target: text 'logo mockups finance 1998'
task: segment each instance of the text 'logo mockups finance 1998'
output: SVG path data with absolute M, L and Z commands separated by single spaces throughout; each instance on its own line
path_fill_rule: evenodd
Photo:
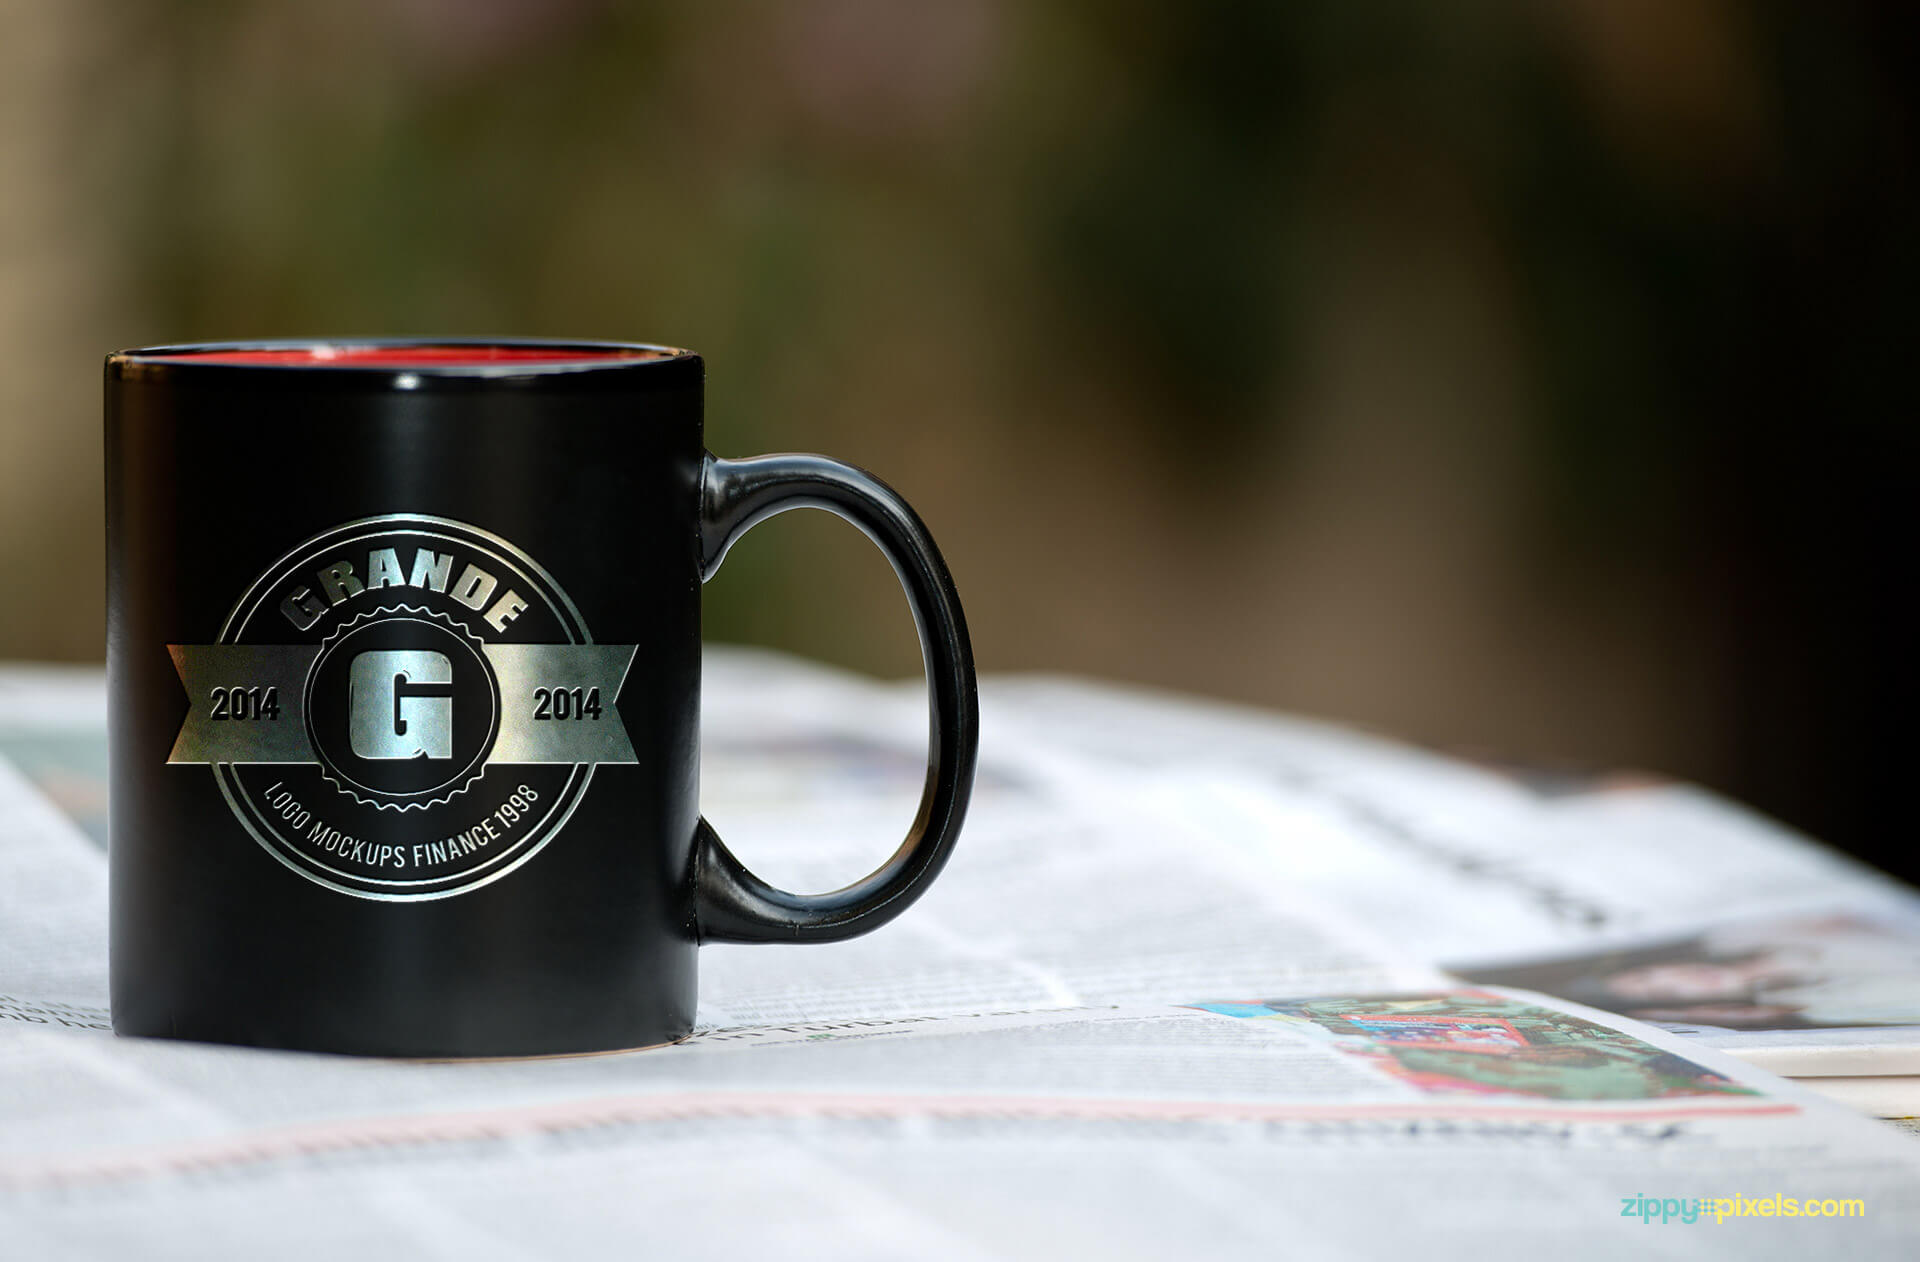
M 214 644 L 168 645 L 190 705 L 168 762 L 209 765 L 225 798 L 250 835 L 286 866 L 333 891 L 379 900 L 420 900 L 457 895 L 501 877 L 532 857 L 564 825 L 600 764 L 636 761 L 615 704 L 637 646 L 594 644 L 573 604 L 548 573 L 510 543 L 473 526 L 435 517 L 396 515 L 348 523 L 305 542 L 262 575 L 236 606 Z

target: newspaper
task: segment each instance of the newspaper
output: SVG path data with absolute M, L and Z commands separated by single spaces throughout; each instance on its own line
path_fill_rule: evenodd
M 1909 1257 L 1920 1240 L 1920 1143 L 1696 1041 L 1523 989 L 1464 984 L 1432 969 L 1422 943 L 1472 942 L 1435 903 L 1471 895 L 1503 947 L 1587 901 L 1642 933 L 1681 922 L 1692 905 L 1681 893 L 1648 911 L 1592 881 L 1522 866 L 1477 868 L 1447 844 L 1383 840 L 1355 826 L 1354 800 L 1437 829 L 1523 800 L 1506 778 L 1334 729 L 1247 718 L 1261 740 L 1102 717 L 1029 680 L 987 689 L 985 759 L 966 838 L 942 879 L 909 916 L 862 940 L 801 948 L 705 947 L 699 1029 L 685 1045 L 655 1052 L 503 1063 L 418 1064 L 115 1038 L 105 1028 L 104 847 L 74 820 L 94 798 L 72 743 L 34 737 L 64 723 L 80 734 L 102 711 L 96 679 L 1 676 L 0 787 L 0 1216 L 9 1257 L 576 1258 L 670 1252 L 676 1256 L 1163 1257 L 1206 1251 L 1389 1256 L 1545 1249 L 1570 1257 L 1656 1252 L 1782 1258 L 1838 1243 L 1864 1257 Z M 770 879 L 804 889 L 839 885 L 891 850 L 919 792 L 926 735 L 919 695 L 765 655 L 721 653 L 707 664 L 701 801 L 731 847 Z M 1348 867 L 1374 853 L 1398 887 L 1367 906 Z M 1830 855 L 1805 860 L 1841 883 L 1872 880 Z M 1603 936 L 1578 927 L 1533 943 L 1575 947 Z M 52 685 L 67 689 L 55 713 L 29 714 Z
M 990 710 L 1032 742 L 1126 768 L 1132 782 L 1156 785 L 1165 810 L 1259 854 L 1274 881 L 1317 894 L 1349 920 L 1374 927 L 1402 951 L 1472 980 L 1525 986 L 1648 1020 L 1784 1073 L 1806 1076 L 1920 1075 L 1920 895 L 1884 875 L 1701 789 L 1644 778 L 1543 777 L 1472 765 L 1344 730 L 1228 707 L 1061 679 L 996 680 L 989 688 Z
M 1480 1256 L 1492 1238 L 1504 1250 L 1611 1259 L 1627 1251 L 1783 1259 L 1838 1246 L 1860 1257 L 1904 1258 L 1920 1240 L 1920 1145 L 1707 1048 L 1521 992 L 1471 990 L 1369 998 L 1205 1000 L 1077 1013 L 1016 1013 L 715 1031 L 677 1049 L 613 1057 L 475 1065 L 409 1065 L 128 1040 L 76 1030 L 0 1028 L 0 1091 L 19 1101 L 0 1121 L 0 1198 L 10 1243 L 28 1257 L 522 1258 L 811 1256 L 977 1258 L 1240 1256 Z

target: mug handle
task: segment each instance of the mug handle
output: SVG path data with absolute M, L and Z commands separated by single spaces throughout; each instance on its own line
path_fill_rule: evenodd
M 977 682 L 964 617 L 949 572 L 919 517 L 890 487 L 858 468 L 815 454 L 782 454 L 731 460 L 704 455 L 700 508 L 700 570 L 702 583 L 713 577 L 732 542 L 755 524 L 787 510 L 804 507 L 823 508 L 854 524 L 880 547 L 901 580 L 919 634 L 929 691 L 931 717 L 927 776 L 917 816 L 903 843 L 879 869 L 853 884 L 825 894 L 796 894 L 770 886 L 745 868 L 702 817 L 695 845 L 694 909 L 696 934 L 700 941 L 763 942 L 830 942 L 853 937 L 884 925 L 911 905 L 945 866 L 963 822 L 975 774 L 978 744 Z

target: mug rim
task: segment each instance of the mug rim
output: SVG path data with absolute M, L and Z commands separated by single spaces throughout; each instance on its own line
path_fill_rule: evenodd
M 643 388 L 670 384 L 692 366 L 696 382 L 703 376 L 700 355 L 684 348 L 621 340 L 478 335 L 424 336 L 341 336 L 249 339 L 157 344 L 114 351 L 105 358 L 108 379 L 129 381 L 244 382 L 251 386 L 299 383 L 305 387 L 326 383 L 403 390 L 507 384 L 612 384 L 612 379 Z M 534 353 L 495 360 L 465 359 L 403 361 L 354 359 L 351 353 L 466 348 Z M 306 352 L 310 359 L 242 361 L 221 356 Z M 654 376 L 636 380 L 633 375 L 651 370 Z M 348 352 L 338 359 L 326 352 Z

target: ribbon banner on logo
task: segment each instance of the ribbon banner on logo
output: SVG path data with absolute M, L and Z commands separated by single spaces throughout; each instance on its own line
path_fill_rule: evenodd
M 614 703 L 637 650 L 637 645 L 488 644 L 481 650 L 497 683 L 500 708 L 498 732 L 486 764 L 632 764 L 638 760 Z M 189 764 L 311 763 L 318 761 L 306 718 L 306 683 L 323 648 L 317 645 L 209 645 L 169 645 L 169 651 L 189 699 L 189 709 L 167 762 Z

